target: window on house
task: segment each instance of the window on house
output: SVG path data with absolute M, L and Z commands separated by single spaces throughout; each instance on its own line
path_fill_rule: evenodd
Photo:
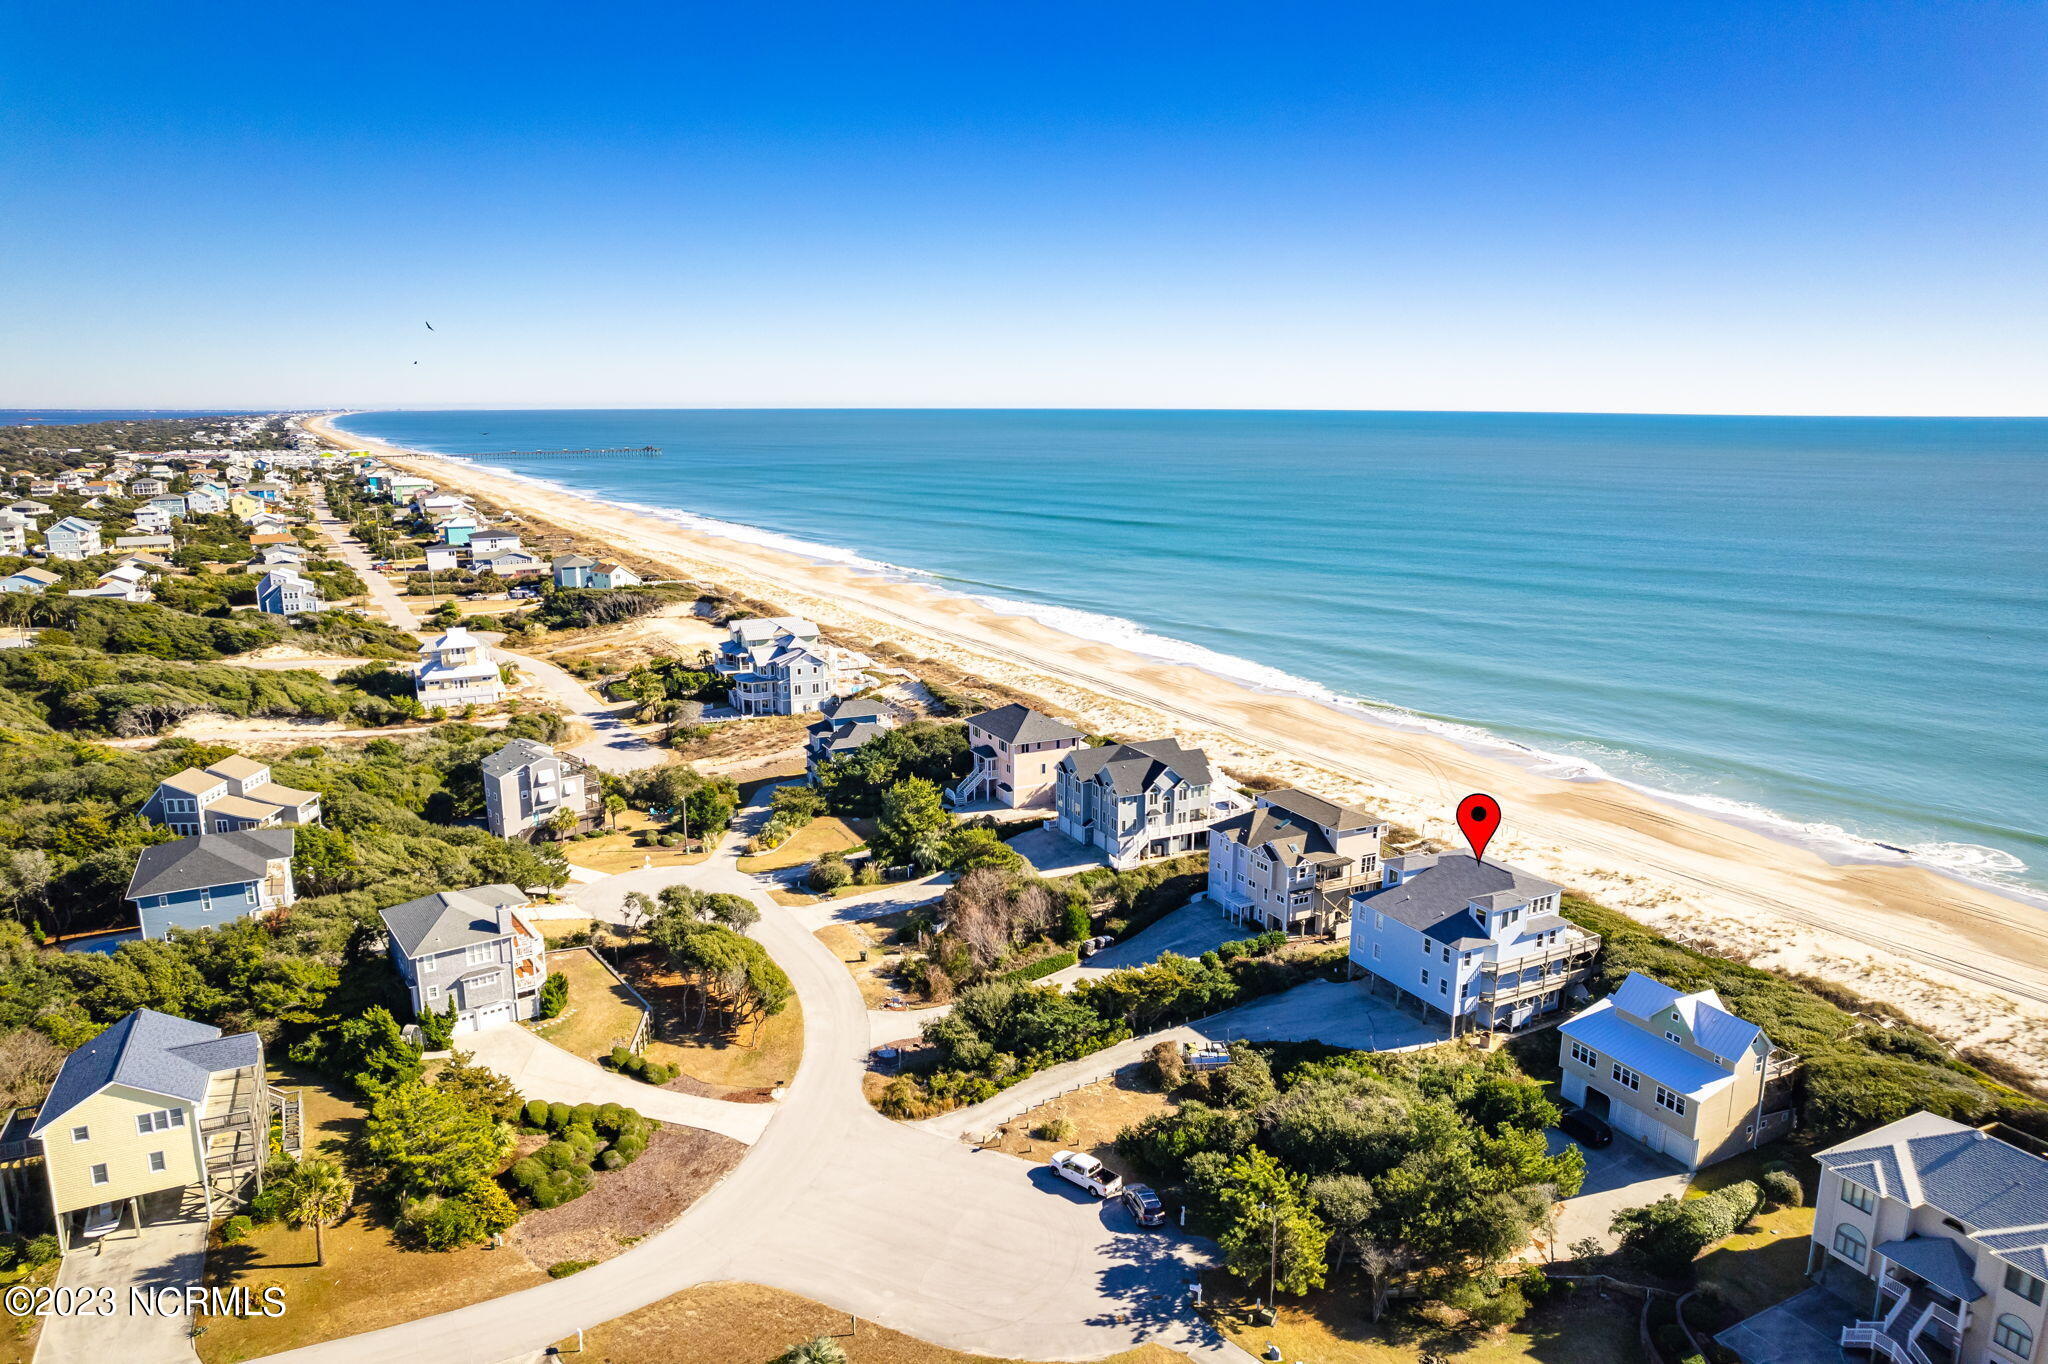
M 90 1166 L 90 1175 L 91 1183 L 96 1186 L 104 1185 L 110 1182 L 107 1164 L 100 1163 Z
M 419 969 L 422 974 L 429 974 L 437 971 L 435 958 L 429 957 L 420 960 L 419 965 Z
M 201 904 L 202 912 L 210 912 L 212 908 L 212 896 L 210 890 L 201 890 Z
M 1382 949 L 1380 944 L 1374 943 L 1372 947 L 1372 960 L 1379 961 L 1382 955 Z
M 1682 1045 L 1683 1041 L 1682 1037 L 1674 1031 L 1666 1030 L 1663 1036 L 1668 1040 Z
M 1440 995 L 1448 995 L 1449 985 L 1448 979 L 1439 980 L 1439 991 Z
M 148 1159 L 149 1170 L 154 1173 L 164 1172 L 167 1167 L 166 1153 L 160 1151 L 149 1152 Z
M 2003 1350 L 2023 1359 L 2030 1358 L 2034 1337 L 2031 1329 L 2022 1319 L 2006 1313 L 1998 1318 L 1994 1326 L 1993 1343 Z
M 465 950 L 465 962 L 472 965 L 488 963 L 495 958 L 494 945 L 490 943 L 474 943 L 468 945 Z
M 1610 1072 L 1612 1080 L 1634 1091 L 1638 1091 L 1640 1087 L 1640 1078 L 1637 1073 L 1615 1061 Z
M 2014 1266 L 2006 1266 L 2004 1280 L 2005 1288 L 2035 1305 L 2041 1305 L 2044 1295 L 2044 1281 Z
M 1682 1117 L 1686 1111 L 1686 1098 L 1659 1085 L 1655 1096 L 1657 1104 Z
M 256 904 L 258 900 L 258 889 L 255 882 L 245 884 L 244 898 L 247 904 Z
M 1597 1053 L 1577 1041 L 1573 1041 L 1570 1045 L 1570 1055 L 1573 1060 L 1588 1067 L 1597 1069 L 1599 1059 Z
M 1385 925 L 1384 915 L 1376 912 L 1374 916 L 1374 924 L 1375 930 L 1383 930 Z
M 74 1143 L 83 1143 L 90 1139 L 89 1126 L 74 1126 L 71 1130 L 71 1138 Z
M 1833 1240 L 1833 1248 L 1837 1254 L 1857 1265 L 1863 1264 L 1866 1256 L 1867 1242 L 1862 1232 L 1851 1223 L 1838 1224 Z
M 1441 948 L 1441 960 L 1446 963 L 1450 962 L 1451 956 L 1450 950 L 1447 945 Z
M 1428 970 L 1423 969 L 1420 976 L 1421 984 L 1426 988 L 1430 983 L 1430 974 Z
M 1841 1200 L 1860 1211 L 1867 1213 L 1874 1211 L 1876 1203 L 1876 1195 L 1874 1191 L 1852 1181 L 1845 1179 L 1841 1182 L 1840 1194 Z

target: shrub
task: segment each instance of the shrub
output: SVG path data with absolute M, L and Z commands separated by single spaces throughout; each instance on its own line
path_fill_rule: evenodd
M 569 991 L 569 983 L 565 973 L 551 971 L 543 984 L 538 1001 L 538 1016 L 542 1019 L 553 1019 L 561 1014 L 567 1002 Z
M 1065 1143 L 1073 1141 L 1076 1137 L 1077 1129 L 1071 1120 L 1063 1116 L 1056 1116 L 1048 1118 L 1038 1124 L 1033 1134 L 1039 1139 L 1052 1142 Z
M 1755 1213 L 1761 1194 L 1756 1184 L 1744 1180 L 1693 1201 L 1667 1197 L 1644 1207 L 1623 1210 L 1614 1217 L 1611 1230 L 1620 1238 L 1621 1249 L 1638 1258 L 1653 1271 L 1673 1278 L 1686 1274 L 1693 1260 L 1707 1247 L 1733 1233 Z
M 550 1104 L 547 1129 L 552 1132 L 559 1132 L 569 1125 L 571 1109 L 569 1105 L 559 1101 Z
M 482 1180 L 451 1195 L 430 1195 L 404 1203 L 399 1220 L 399 1231 L 403 1240 L 426 1249 L 449 1250 L 486 1241 L 515 1223 L 519 1214 L 496 1182 Z
M 591 1260 L 566 1260 L 553 1263 L 547 1269 L 548 1276 L 556 1279 L 565 1278 L 592 1266 L 597 1262 Z
M 550 1108 L 547 1102 L 535 1099 L 527 1102 L 524 1107 L 523 1114 L 525 1125 L 536 1130 L 544 1130 L 548 1125 Z
M 836 852 L 823 855 L 812 865 L 808 877 L 809 886 L 816 891 L 828 893 L 850 884 L 854 878 L 852 870 L 842 855 Z
M 282 1221 L 290 1192 L 282 1182 L 274 1178 L 263 1191 L 250 1199 L 245 1208 L 247 1215 L 258 1225 L 270 1225 Z
M 627 1070 L 635 1056 L 627 1047 L 621 1045 L 613 1047 L 605 1060 L 606 1064 L 615 1071 L 622 1071 Z
M 230 1217 L 221 1224 L 218 1234 L 220 1241 L 224 1244 L 237 1244 L 247 1239 L 254 1229 L 254 1224 L 249 1216 L 239 1214 Z
M 1079 959 L 1075 952 L 1067 951 L 1045 957 L 1024 967 L 996 976 L 996 980 L 1024 983 L 1036 980 L 1076 964 Z
M 1798 1179 L 1788 1171 L 1780 1169 L 1766 1172 L 1761 1179 L 1761 1189 L 1766 1206 L 1773 1209 L 1800 1206 L 1803 1202 L 1803 1189 Z
M 21 1262 L 27 1267 L 38 1268 L 48 1264 L 59 1258 L 60 1248 L 57 1238 L 51 1234 L 43 1234 L 30 1238 L 22 1247 L 20 1253 Z
M 1187 1076 L 1185 1052 L 1179 1042 L 1169 1040 L 1155 1044 L 1147 1053 L 1149 1071 L 1154 1081 L 1165 1091 L 1170 1092 L 1181 1087 Z

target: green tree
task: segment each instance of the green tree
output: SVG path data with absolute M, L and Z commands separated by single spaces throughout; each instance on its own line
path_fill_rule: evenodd
M 315 1230 L 317 1266 L 325 1266 L 324 1230 L 346 1216 L 353 1200 L 355 1187 L 338 1164 L 324 1159 L 314 1158 L 302 1161 L 284 1176 L 282 1208 L 286 1220 L 295 1228 L 310 1226 Z
M 820 1336 L 794 1346 L 776 1357 L 770 1364 L 847 1364 L 848 1357 L 842 1347 L 832 1338 Z
M 576 812 L 567 808 L 563 808 L 556 811 L 547 821 L 547 827 L 557 840 L 566 839 L 575 833 L 580 822 L 579 817 Z
M 938 867 L 944 860 L 944 836 L 954 824 L 943 805 L 939 788 L 924 778 L 914 777 L 891 786 L 881 800 L 877 832 L 872 842 L 878 853 L 890 864 L 913 863 L 928 870 Z
M 475 1063 L 472 1052 L 456 1051 L 435 1075 L 433 1082 L 436 1088 L 454 1096 L 465 1106 L 487 1114 L 498 1122 L 514 1121 L 523 1106 L 518 1092 L 506 1077 L 484 1066 Z
M 511 1144 L 510 1131 L 493 1116 L 468 1104 L 460 1093 L 414 1080 L 392 1087 L 377 1098 L 364 1125 L 362 1140 L 365 1155 L 387 1171 L 392 1186 L 405 1195 L 452 1194 L 493 1175 Z
M 1268 1276 L 1271 1289 L 1297 1295 L 1321 1286 L 1325 1280 L 1325 1252 L 1330 1232 L 1309 1204 L 1305 1179 L 1286 1170 L 1266 1151 L 1254 1146 L 1231 1158 L 1214 1152 L 1197 1157 L 1190 1172 L 1198 1191 L 1226 1224 L 1218 1237 L 1229 1271 L 1249 1281 Z
M 625 797 L 617 792 L 612 792 L 605 795 L 602 803 L 608 827 L 616 828 L 618 816 L 628 808 L 628 803 Z

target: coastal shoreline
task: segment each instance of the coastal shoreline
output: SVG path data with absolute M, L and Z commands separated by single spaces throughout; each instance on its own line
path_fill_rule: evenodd
M 1692 942 L 1779 969 L 1854 980 L 1860 993 L 1907 1010 L 1957 1046 L 1976 1046 L 2048 1079 L 2048 913 L 1984 885 L 1918 866 L 1841 860 L 1757 827 L 1671 802 L 1620 781 L 1546 775 L 1507 756 L 1310 697 L 1290 695 L 1080 637 L 925 583 L 717 535 L 547 484 L 346 433 L 329 413 L 304 424 L 341 448 L 370 450 L 581 541 L 804 614 L 853 643 L 877 639 L 1034 697 L 1099 731 L 1133 738 L 1175 734 L 1241 774 L 1259 773 L 1362 804 L 1433 838 L 1456 842 L 1451 807 L 1466 791 L 1488 790 L 1502 799 L 1508 817 L 1495 848 L 1506 858 Z

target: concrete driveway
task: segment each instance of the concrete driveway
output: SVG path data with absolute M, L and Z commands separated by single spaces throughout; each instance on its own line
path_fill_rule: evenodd
M 1009 841 L 1009 846 L 1023 857 L 1045 878 L 1063 876 L 1107 865 L 1099 850 L 1083 845 L 1052 830 L 1050 823 L 1024 833 Z
M 1208 898 L 1199 896 L 1186 905 L 1170 913 L 1133 936 L 1112 944 L 1083 962 L 1043 978 L 1065 990 L 1081 980 L 1127 967 L 1144 965 L 1171 951 L 1187 957 L 1197 957 L 1222 943 L 1247 936 L 1247 931 L 1230 922 Z
M 470 1052 L 475 1061 L 507 1077 L 523 1098 L 575 1104 L 612 1102 L 632 1107 L 646 1116 L 671 1124 L 703 1128 L 750 1144 L 758 1139 L 776 1110 L 774 1104 L 743 1104 L 680 1093 L 648 1085 L 571 1054 L 516 1024 L 463 1035 L 455 1040 L 456 1049 Z
M 129 1313 L 131 1288 L 184 1290 L 201 1282 L 207 1230 L 203 1199 L 195 1192 L 159 1194 L 145 1200 L 141 1231 L 126 1227 L 66 1257 L 56 1283 L 61 1288 L 111 1288 L 114 1300 L 112 1316 L 52 1316 L 44 1321 L 35 1359 L 42 1364 L 197 1364 L 189 1333 L 192 1322 L 190 1313 L 179 1309 L 163 1316 Z
M 1597 1149 L 1580 1146 L 1586 1161 L 1586 1178 L 1580 1194 L 1563 1202 L 1557 1225 L 1557 1255 L 1562 1258 L 1574 1242 L 1591 1237 L 1607 1250 L 1618 1242 L 1608 1229 L 1614 1215 L 1624 1209 L 1646 1205 L 1666 1196 L 1682 1196 L 1690 1182 L 1690 1175 L 1677 1163 L 1617 1134 L 1611 1146 Z M 1554 1128 L 1546 1134 L 1552 1155 L 1576 1143 Z
M 1138 1060 L 1160 1041 L 1199 1043 L 1205 1041 L 1315 1041 L 1356 1050 L 1404 1050 L 1444 1041 L 1446 1034 L 1371 996 L 1362 984 L 1314 981 L 1187 1025 L 1135 1037 L 1076 1060 L 1040 1071 L 983 1103 L 940 1114 L 916 1124 L 927 1131 L 956 1140 L 986 1132 L 1044 1102 L 1101 1079 Z

